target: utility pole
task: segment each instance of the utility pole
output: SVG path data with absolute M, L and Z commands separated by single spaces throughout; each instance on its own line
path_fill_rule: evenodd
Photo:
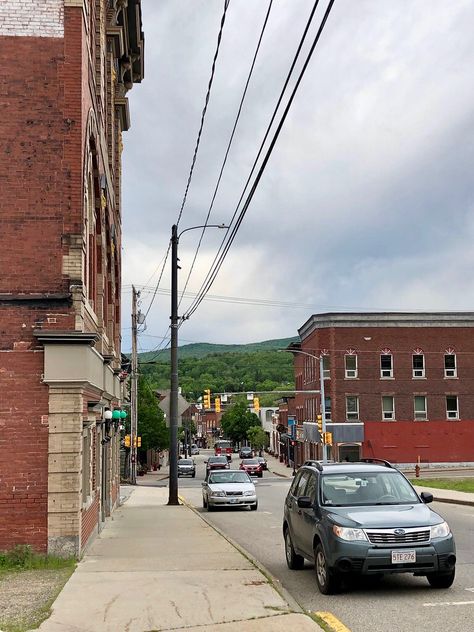
M 170 414 L 170 437 L 169 470 L 169 496 L 168 505 L 179 505 L 178 492 L 177 459 L 178 461 L 177 444 L 178 439 L 177 435 L 178 417 L 177 413 L 178 403 L 178 350 L 177 346 L 178 340 L 178 240 L 177 225 L 172 225 L 171 248 L 171 345 L 170 349 L 171 373 Z
M 139 295 L 134 286 L 132 286 L 132 347 L 131 370 L 131 413 L 130 422 L 131 420 L 130 433 L 131 444 L 130 451 L 130 480 L 131 484 L 136 484 L 137 462 L 137 392 L 138 370 L 137 345 L 137 299 Z

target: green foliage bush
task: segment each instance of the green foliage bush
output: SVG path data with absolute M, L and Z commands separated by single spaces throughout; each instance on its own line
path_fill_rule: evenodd
M 64 568 L 74 566 L 77 561 L 73 558 L 63 558 L 35 552 L 30 545 L 21 544 L 16 546 L 12 549 L 7 551 L 0 551 L 0 570 L 21 570 L 44 569 Z

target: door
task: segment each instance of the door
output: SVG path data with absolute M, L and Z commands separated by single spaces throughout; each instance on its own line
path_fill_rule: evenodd
M 360 460 L 361 456 L 361 444 L 341 444 L 338 446 L 339 458 L 340 462 L 346 461 L 351 462 L 356 462 Z
M 309 558 L 311 558 L 313 554 L 313 539 L 314 527 L 316 519 L 314 508 L 313 506 L 309 508 L 298 508 L 298 531 L 297 536 L 300 543 L 300 550 Z M 317 483 L 317 475 L 309 471 L 309 475 L 305 486 L 301 491 L 300 495 L 311 498 L 313 505 L 316 499 Z

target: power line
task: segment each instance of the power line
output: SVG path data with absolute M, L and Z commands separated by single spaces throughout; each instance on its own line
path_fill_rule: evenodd
M 244 205 L 219 258 L 217 262 L 208 274 L 199 292 L 199 296 L 193 303 L 183 317 L 182 321 L 188 319 L 195 312 L 212 285 L 233 242 L 242 222 L 268 162 L 287 116 L 297 91 L 326 23 L 335 0 L 330 0 L 313 42 L 288 101 L 258 172 Z M 298 56 L 300 50 L 319 0 L 316 0 L 314 7 L 306 28 L 297 53 Z M 232 225 L 242 197 L 241 196 L 230 225 Z M 248 182 L 243 190 L 245 192 Z M 224 238 L 227 239 L 227 232 Z
M 182 216 L 193 174 L 198 152 L 206 114 L 215 72 L 216 64 L 219 52 L 226 15 L 230 0 L 224 0 L 224 7 L 219 29 L 216 48 L 213 59 L 210 78 L 208 84 L 203 111 L 202 110 L 201 119 L 189 173 L 183 198 L 176 223 L 177 226 Z M 168 246 L 163 265 L 156 287 L 157 291 L 161 281 L 169 254 L 171 247 L 171 240 Z M 156 290 L 145 314 L 147 316 L 152 306 L 156 296 Z
M 202 241 L 213 207 L 227 161 L 241 113 L 244 102 L 255 65 L 272 6 L 273 0 L 270 0 L 255 52 L 247 79 L 244 88 L 232 130 L 225 153 L 223 161 L 214 191 L 201 234 L 197 246 L 196 251 L 177 307 L 180 306 L 186 291 L 199 251 Z

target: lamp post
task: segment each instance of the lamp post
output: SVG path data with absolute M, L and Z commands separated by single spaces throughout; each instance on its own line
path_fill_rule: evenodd
M 179 240 L 182 234 L 191 230 L 202 228 L 229 228 L 224 224 L 203 225 L 195 226 L 185 229 L 178 234 L 178 225 L 172 225 L 171 244 L 171 322 L 170 328 L 171 330 L 170 353 L 171 370 L 170 409 L 170 441 L 169 464 L 169 496 L 168 505 L 179 505 L 178 492 L 178 470 L 177 466 L 178 456 L 178 439 L 177 435 L 178 421 L 178 304 L 178 248 Z
M 320 407 L 322 419 L 322 448 L 323 456 L 322 460 L 324 464 L 328 462 L 327 454 L 327 446 L 324 440 L 326 429 L 326 418 L 325 401 L 324 382 L 323 353 L 318 356 L 301 350 L 293 349 L 279 349 L 278 352 L 287 352 L 295 354 L 296 353 L 310 357 L 315 359 L 319 359 L 320 387 Z

